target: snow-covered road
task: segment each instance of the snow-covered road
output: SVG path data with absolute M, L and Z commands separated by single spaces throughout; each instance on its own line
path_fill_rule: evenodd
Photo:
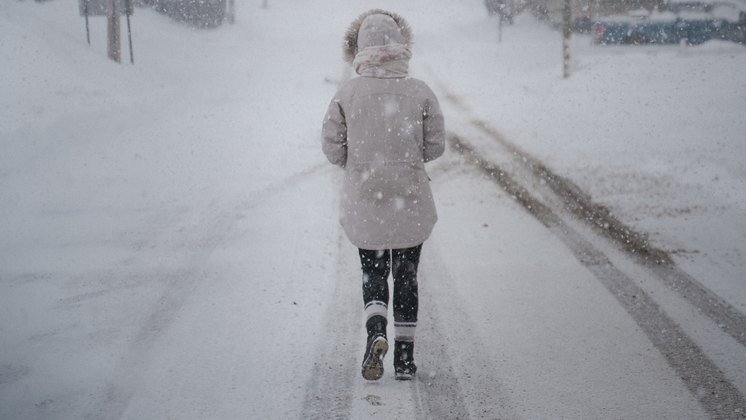
M 419 379 L 408 384 L 394 381 L 390 367 L 381 382 L 365 382 L 359 375 L 364 339 L 357 255 L 337 225 L 340 170 L 326 163 L 319 146 L 320 122 L 338 81 L 350 76 L 341 59 L 341 37 L 349 22 L 370 5 L 362 1 L 323 0 L 310 7 L 300 0 L 238 3 L 236 24 L 207 31 L 192 30 L 142 8 L 132 18 L 137 65 L 116 65 L 105 60 L 104 21 L 92 19 L 92 47 L 88 47 L 74 1 L 0 3 L 1 69 L 0 158 L 0 419 L 43 419 L 528 418 L 745 418 L 746 350 L 741 336 L 687 292 L 676 291 L 655 266 L 643 264 L 566 211 L 564 203 L 489 135 L 495 131 L 611 209 L 624 223 L 650 235 L 652 245 L 671 254 L 677 271 L 714 297 L 738 323 L 746 311 L 743 215 L 745 206 L 741 109 L 746 105 L 746 82 L 739 73 L 746 63 L 746 48 L 715 42 L 694 48 L 592 48 L 582 36 L 575 39 L 574 77 L 562 81 L 558 33 L 524 16 L 505 30 L 501 44 L 480 0 L 379 2 L 410 19 L 415 35 L 413 74 L 431 83 L 441 99 L 450 132 L 498 167 L 548 210 L 542 216 L 454 148 L 428 166 L 441 220 L 424 248 L 419 282 L 421 300 L 416 349 Z

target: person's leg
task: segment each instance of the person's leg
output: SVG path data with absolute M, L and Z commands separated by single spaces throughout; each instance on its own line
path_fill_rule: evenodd
M 363 296 L 367 335 L 366 349 L 362 365 L 362 376 L 368 380 L 378 380 L 383 374 L 383 359 L 388 349 L 388 342 L 386 338 L 387 314 L 387 309 L 389 297 L 388 282 L 388 277 L 390 270 L 390 251 L 359 250 L 363 275 Z
M 366 323 L 366 328 L 369 336 L 378 333 L 386 335 L 387 313 L 387 308 L 389 300 L 389 295 L 388 278 L 390 271 L 390 251 L 367 250 L 359 249 L 363 276 L 362 288 Z
M 393 303 L 395 339 L 395 357 L 394 361 L 397 379 L 411 379 L 416 371 L 413 355 L 414 349 L 414 341 L 418 311 L 418 289 L 417 274 L 422 244 L 412 248 L 392 250 L 392 266 L 394 281 L 394 292 Z

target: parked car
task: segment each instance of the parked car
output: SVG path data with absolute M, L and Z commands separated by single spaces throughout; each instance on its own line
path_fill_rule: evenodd
M 746 11 L 740 10 L 727 3 L 716 3 L 712 11 L 712 14 L 717 17 L 723 18 L 727 21 L 727 25 L 721 29 L 721 38 L 730 41 L 735 42 L 742 45 L 746 45 Z
M 684 12 L 675 13 L 670 11 L 644 16 L 630 16 L 611 18 L 595 22 L 593 26 L 593 34 L 595 43 L 604 45 L 613 44 L 673 44 L 686 43 L 690 45 L 697 45 L 713 39 L 727 40 L 743 44 L 745 40 L 744 31 L 746 24 L 743 11 L 736 21 L 716 16 L 710 13 L 698 12 L 691 12 L 689 8 Z
M 714 38 L 720 38 L 721 29 L 728 23 L 721 19 L 709 19 L 687 20 L 678 17 L 671 20 L 609 21 L 596 22 L 593 26 L 594 41 L 599 44 L 632 44 L 636 45 L 645 44 L 678 44 L 682 42 L 693 45 L 700 44 Z
M 738 43 L 738 44 L 746 46 L 746 12 L 741 12 L 742 16 L 740 20 L 734 23 L 730 23 L 721 31 L 722 39 Z

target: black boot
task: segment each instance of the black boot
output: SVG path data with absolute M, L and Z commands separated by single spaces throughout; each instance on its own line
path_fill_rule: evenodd
M 368 334 L 366 349 L 362 366 L 362 376 L 367 380 L 377 380 L 381 378 L 384 370 L 383 363 L 383 359 L 388 350 L 388 342 L 386 336 L 386 319 L 381 316 L 372 316 L 366 323 L 366 327 Z
M 406 341 L 395 341 L 394 365 L 395 371 L 395 376 L 397 380 L 410 380 L 414 378 L 417 368 L 414 362 L 413 354 L 414 348 L 414 343 Z
M 387 320 L 385 317 L 378 315 L 374 315 L 369 318 L 366 323 L 366 327 L 367 333 L 369 338 L 375 335 L 381 335 L 386 336 L 387 326 Z

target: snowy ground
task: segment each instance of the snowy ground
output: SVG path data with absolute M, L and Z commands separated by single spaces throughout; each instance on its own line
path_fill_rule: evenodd
M 115 64 L 105 58 L 105 24 L 99 17 L 91 20 L 92 46 L 85 43 L 84 23 L 73 0 L 48 2 L 10 1 L 0 2 L 0 144 L 0 419 L 197 418 L 712 418 L 704 386 L 692 393 L 662 348 L 559 233 L 545 226 L 452 151 L 429 167 L 441 219 L 431 240 L 425 245 L 420 283 L 422 300 L 417 352 L 421 376 L 413 383 L 396 383 L 389 372 L 379 383 L 366 383 L 359 375 L 363 336 L 356 255 L 336 224 L 340 172 L 326 163 L 319 145 L 320 122 L 338 81 L 350 75 L 341 60 L 341 37 L 349 22 L 369 7 L 388 7 L 407 17 L 415 32 L 413 75 L 429 82 L 441 97 L 448 128 L 490 153 L 489 140 L 476 135 L 470 121 L 479 119 L 563 176 L 570 178 L 629 225 L 649 233 L 656 246 L 673 253 L 677 265 L 744 315 L 746 308 L 745 264 L 746 172 L 743 165 L 746 97 L 746 48 L 719 41 L 696 47 L 595 47 L 584 37 L 574 38 L 572 78 L 562 80 L 560 34 L 526 16 L 504 29 L 502 43 L 480 0 L 381 2 L 326 0 L 309 5 L 301 1 L 237 1 L 237 23 L 209 31 L 191 30 L 151 11 L 138 9 L 132 21 L 136 65 Z M 746 349 L 641 268 L 601 240 L 593 243 L 652 297 L 737 390 L 741 402 L 746 391 Z

